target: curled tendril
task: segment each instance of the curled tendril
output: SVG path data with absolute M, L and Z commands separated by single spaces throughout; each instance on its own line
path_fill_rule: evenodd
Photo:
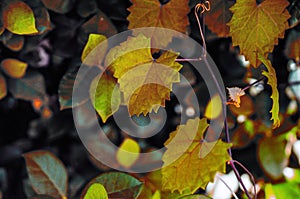
M 210 2 L 207 0 L 203 3 L 198 3 L 195 7 L 196 12 L 199 12 L 200 10 L 200 14 L 202 14 L 207 11 L 210 11 Z

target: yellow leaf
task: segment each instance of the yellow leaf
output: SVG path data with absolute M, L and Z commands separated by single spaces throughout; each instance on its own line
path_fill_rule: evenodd
M 0 75 L 0 100 L 4 98 L 7 94 L 7 91 L 6 82 L 4 77 L 1 73 Z
M 103 59 L 104 55 L 105 55 L 108 44 L 107 43 L 106 38 L 104 35 L 96 34 L 89 34 L 89 37 L 87 42 L 82 53 L 81 59 L 84 64 L 91 66 L 102 64 L 98 62 L 101 62 Z M 102 42 L 105 42 L 101 47 L 100 49 L 98 45 Z
M 116 156 L 119 163 L 123 166 L 127 168 L 129 168 L 135 163 L 139 156 L 140 150 L 140 148 L 137 142 L 132 139 L 128 138 L 126 138 L 120 146 L 117 152 L 117 154 Z
M 103 122 L 105 123 L 108 118 L 119 109 L 120 104 L 121 100 L 120 92 L 117 84 L 113 77 L 110 76 L 103 72 L 102 76 L 96 76 L 92 82 L 90 86 L 90 97 L 92 101 L 92 103 L 97 112 L 100 116 Z
M 163 189 L 171 190 L 172 192 L 177 190 L 181 193 L 185 191 L 193 193 L 199 188 L 203 188 L 204 189 L 208 182 L 212 182 L 217 171 L 225 173 L 226 163 L 230 158 L 227 150 L 232 144 L 225 143 L 220 140 L 213 142 L 208 142 L 204 140 L 203 135 L 208 126 L 206 119 L 201 119 L 197 118 L 188 120 L 186 125 L 179 125 L 176 130 L 170 134 L 170 138 L 165 143 L 167 150 L 163 156 L 164 165 L 168 165 L 162 168 L 162 185 Z M 192 137 L 192 132 L 196 130 L 197 131 L 195 137 Z M 182 151 L 185 147 L 188 142 L 189 145 L 186 151 Z M 177 159 L 173 160 L 181 153 L 183 154 Z M 191 139 L 193 143 L 190 143 Z M 204 156 L 201 154 L 207 154 Z
M 151 199 L 161 199 L 161 196 L 160 191 L 157 190 L 157 192 L 156 190 Z
M 31 8 L 25 3 L 21 1 L 14 1 L 12 2 L 8 2 L 8 4 L 4 6 L 3 11 L 2 17 L 3 25 L 4 27 L 13 33 L 23 35 L 29 34 L 33 34 L 38 32 L 35 25 L 35 20 L 33 12 Z
M 240 107 L 240 103 L 241 103 L 240 97 L 245 95 L 245 93 L 241 88 L 235 87 L 231 87 L 233 88 L 226 88 L 228 89 L 230 101 L 227 102 L 227 104 L 232 104 L 236 106 L 238 108 Z
M 273 120 L 273 128 L 276 128 L 280 126 L 279 111 L 279 93 L 277 87 L 277 81 L 275 69 L 272 67 L 271 62 L 259 54 L 258 57 L 261 62 L 265 65 L 268 71 L 263 71 L 262 74 L 268 78 L 268 82 L 267 83 L 271 86 L 272 90 L 271 98 L 273 101 L 273 103 L 272 108 L 270 112 L 272 115 L 271 120 Z
M 273 51 L 274 45 L 278 45 L 278 38 L 284 38 L 284 32 L 288 25 L 287 19 L 290 17 L 289 12 L 285 9 L 290 3 L 286 0 L 266 0 L 261 3 L 257 6 L 256 0 L 237 0 L 235 4 L 230 9 L 233 13 L 232 19 L 229 23 L 230 29 L 230 35 L 232 36 L 233 46 L 240 46 L 240 52 L 245 55 L 246 59 L 250 61 L 250 62 L 254 67 L 258 67 L 261 63 L 258 58 L 258 54 L 260 54 L 266 58 L 268 53 Z
M 232 16 L 232 14 L 229 9 L 234 3 L 233 1 L 215 0 L 210 2 L 211 6 L 211 7 L 210 11 L 204 13 L 205 17 L 205 23 L 211 31 L 215 33 L 220 37 L 228 37 L 229 35 L 229 27 L 227 24 L 230 20 Z
M 118 82 L 120 85 L 120 89 L 124 95 L 124 101 L 128 108 L 130 115 L 138 115 L 142 113 L 145 115 L 153 110 L 156 112 L 160 106 L 165 106 L 165 100 L 170 100 L 170 93 L 172 90 L 172 83 L 178 82 L 180 81 L 179 72 L 177 72 L 181 69 L 182 65 L 174 61 L 178 57 L 178 53 L 170 52 L 169 51 L 164 53 L 156 60 L 152 58 L 150 50 L 150 39 L 141 34 L 136 37 L 130 37 L 124 42 L 121 45 L 114 48 L 108 53 L 106 60 L 106 65 L 111 65 L 114 72 L 114 77 L 118 78 Z
M 20 78 L 24 76 L 25 75 L 28 64 L 24 62 L 20 61 L 16 59 L 13 59 L 9 58 L 7 59 L 6 59 L 1 62 L 1 66 L 4 72 L 8 75 L 13 78 Z
M 129 29 L 141 28 L 148 27 L 158 27 L 162 28 L 171 29 L 180 32 L 185 33 L 187 27 L 189 23 L 187 15 L 190 10 L 188 6 L 188 0 L 171 0 L 167 3 L 163 5 L 160 4 L 159 0 L 143 0 L 145 1 L 137 0 L 132 0 L 132 6 L 128 9 L 130 13 L 127 19 L 129 22 Z M 172 38 L 167 35 L 167 32 L 161 31 L 156 31 L 154 28 L 153 31 L 148 31 L 146 36 L 155 38 L 151 41 L 155 46 L 159 45 L 160 46 L 166 47 Z
M 211 99 L 206 107 L 204 115 L 206 118 L 211 119 L 217 118 L 222 112 L 222 103 L 221 99 L 219 95 L 214 95 Z
M 91 185 L 88 189 L 83 199 L 108 199 L 108 195 L 103 185 L 99 183 L 95 183 Z

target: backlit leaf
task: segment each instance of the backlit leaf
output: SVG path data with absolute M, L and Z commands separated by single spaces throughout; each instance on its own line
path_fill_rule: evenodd
M 7 94 L 7 89 L 6 82 L 4 77 L 0 72 L 0 100 L 6 96 Z
M 67 199 L 67 173 L 66 169 L 60 160 L 51 153 L 47 151 L 35 151 L 24 154 L 24 157 L 26 161 L 26 166 L 30 181 L 32 186 L 36 193 L 41 194 L 46 194 L 56 198 Z
M 299 198 L 300 196 L 300 189 L 299 184 L 295 183 L 287 182 L 284 183 L 274 184 L 267 183 L 265 187 L 265 198 L 268 199 L 276 198 L 281 199 L 281 198 L 288 199 L 292 199 Z
M 157 113 L 159 106 L 165 106 L 165 100 L 170 100 L 170 91 L 172 91 L 172 83 L 179 82 L 180 80 L 178 71 L 181 69 L 182 65 L 174 61 L 179 54 L 172 52 L 165 52 L 156 60 L 152 58 L 150 48 L 150 39 L 141 34 L 136 37 L 130 37 L 118 46 L 109 51 L 105 61 L 106 65 L 111 65 L 114 72 L 114 77 L 118 78 L 118 82 L 120 85 L 120 89 L 124 95 L 124 102 L 128 107 L 130 115 L 138 115 L 142 113 L 145 115 L 153 110 Z
M 254 112 L 254 108 L 252 99 L 247 95 L 243 96 L 243 97 L 241 101 L 240 106 L 239 108 L 235 106 L 229 106 L 230 109 L 233 114 L 237 116 L 240 115 L 249 116 L 253 114 Z
M 143 183 L 138 180 L 135 178 L 127 174 L 119 172 L 107 172 L 95 178 L 91 181 L 89 183 L 83 192 L 83 193 L 86 192 L 87 188 L 91 184 L 95 183 L 99 183 L 103 185 L 107 192 L 109 198 L 113 199 L 114 198 L 129 198 L 136 199 L 139 194 L 141 190 Z
M 12 2 L 6 1 L 7 4 L 4 4 L 4 6 L 2 16 L 3 26 L 7 29 L 13 33 L 22 35 L 25 34 L 33 34 L 38 32 L 38 31 L 35 26 L 35 20 L 34 15 L 32 10 L 27 4 L 22 1 L 13 1 Z
M 72 9 L 73 5 L 73 0 L 42 0 L 42 1 L 46 8 L 47 8 L 55 12 L 63 14 L 68 12 Z
M 88 189 L 85 195 L 84 194 L 84 199 L 108 199 L 108 196 L 106 191 L 103 185 L 98 183 L 95 183 L 91 185 Z
M 90 34 L 87 42 L 82 53 L 81 59 L 83 63 L 90 66 L 102 64 L 98 62 L 101 61 L 102 61 L 106 51 L 108 45 L 106 41 L 106 37 L 104 35 L 96 34 Z M 105 42 L 104 46 L 103 44 L 104 49 L 95 48 L 102 42 Z
M 230 20 L 232 16 L 232 14 L 229 9 L 234 3 L 233 1 L 215 0 L 210 2 L 211 7 L 210 11 L 204 13 L 205 17 L 205 23 L 211 31 L 215 33 L 220 37 L 228 37 L 229 35 L 229 27 L 227 24 Z
M 230 159 L 227 150 L 232 144 L 225 143 L 220 140 L 213 142 L 208 142 L 204 140 L 203 135 L 208 126 L 206 119 L 201 119 L 197 118 L 188 120 L 186 125 L 179 125 L 176 130 L 170 134 L 170 138 L 165 143 L 167 150 L 163 157 L 164 164 L 169 165 L 162 168 L 162 183 L 163 189 L 174 191 L 177 190 L 181 193 L 187 191 L 193 193 L 199 188 L 205 188 L 208 183 L 213 181 L 216 173 L 219 172 L 225 172 L 226 162 Z M 192 142 L 186 151 L 180 151 L 185 149 L 187 143 L 190 143 L 190 139 Z M 191 137 L 191 132 L 197 130 L 195 138 Z M 173 160 L 181 153 L 183 154 L 177 159 Z
M 102 75 L 95 77 L 95 78 L 92 82 L 90 88 L 90 97 L 92 101 L 94 107 L 104 123 L 105 123 L 108 118 L 114 113 L 118 110 L 121 102 L 121 95 L 116 81 L 113 77 L 109 75 L 104 72 Z
M 189 13 L 188 0 L 171 0 L 167 3 L 163 5 L 157 0 L 147 0 L 143 1 L 137 0 L 132 0 L 133 5 L 129 8 L 130 14 L 127 19 L 129 22 L 128 28 L 131 29 L 149 27 L 157 27 L 171 29 L 180 32 L 185 33 L 187 27 L 189 23 L 187 15 Z M 161 46 L 166 47 L 171 40 L 171 38 L 166 35 L 163 31 L 156 31 L 154 28 L 153 31 L 148 31 L 146 37 L 151 37 L 155 36 L 152 44 Z M 159 34 L 159 37 L 156 36 Z
M 137 142 L 132 139 L 128 138 L 126 138 L 123 142 L 118 149 L 116 156 L 119 163 L 126 168 L 129 168 L 135 163 L 139 156 L 140 148 Z
M 273 103 L 272 108 L 270 112 L 272 115 L 271 120 L 273 120 L 273 128 L 276 128 L 280 126 L 279 111 L 279 93 L 277 87 L 277 81 L 275 69 L 272 67 L 271 62 L 259 54 L 258 57 L 261 62 L 265 65 L 268 71 L 263 71 L 262 74 L 268 78 L 268 82 L 267 83 L 271 86 L 272 90 L 272 93 L 270 97 L 273 101 Z
M 244 54 L 246 58 L 254 67 L 258 67 L 261 63 L 258 58 L 258 54 L 260 54 L 266 58 L 268 53 L 273 51 L 274 45 L 278 45 L 278 38 L 283 38 L 285 29 L 289 26 L 287 21 L 290 16 L 287 10 L 285 9 L 290 3 L 286 0 L 266 0 L 261 3 L 257 6 L 256 0 L 237 0 L 236 2 L 230 9 L 233 13 L 232 18 L 228 25 L 230 26 L 230 35 L 232 36 L 233 46 L 239 46 L 241 54 Z
M 20 61 L 16 59 L 13 59 L 9 58 L 4 60 L 1 62 L 1 67 L 4 72 L 8 75 L 13 78 L 20 78 L 24 76 L 25 75 L 28 64 L 24 62 Z
M 205 111 L 204 116 L 209 119 L 214 119 L 218 117 L 219 117 L 222 112 L 222 103 L 221 99 L 219 95 L 214 95 L 209 102 L 206 107 Z
M 229 95 L 229 101 L 226 103 L 231 104 L 232 104 L 236 106 L 238 109 L 240 106 L 241 101 L 240 97 L 245 95 L 245 93 L 241 88 L 235 87 L 231 87 L 233 88 L 227 88 Z

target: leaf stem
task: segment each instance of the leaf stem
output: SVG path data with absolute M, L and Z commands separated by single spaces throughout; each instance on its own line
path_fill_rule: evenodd
M 261 81 L 265 80 L 266 78 L 264 75 L 263 77 L 248 85 L 242 89 L 244 91 L 248 89 Z

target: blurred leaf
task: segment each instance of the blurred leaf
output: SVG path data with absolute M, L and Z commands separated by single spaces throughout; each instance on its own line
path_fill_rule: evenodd
M 155 0 L 140 1 L 138 0 L 132 0 L 132 6 L 128 8 L 130 13 L 127 19 L 129 23 L 128 29 L 142 28 L 147 27 L 158 27 L 162 28 L 171 29 L 180 32 L 185 33 L 189 22 L 187 15 L 190 10 L 188 6 L 188 0 L 178 0 L 176 1 L 172 0 L 167 3 L 162 5 L 159 1 Z M 154 28 L 153 31 L 148 31 L 146 36 L 153 39 L 151 41 L 154 46 L 159 46 L 166 47 L 172 38 L 165 36 L 169 33 L 163 33 L 163 30 L 157 31 L 156 32 Z M 157 35 L 161 35 L 163 39 L 161 37 L 157 37 Z
M 121 94 L 116 81 L 113 77 L 109 75 L 104 72 L 103 74 L 96 77 L 95 78 L 92 82 L 90 88 L 90 96 L 92 103 L 95 108 L 97 112 L 101 117 L 102 121 L 105 123 L 108 118 L 116 112 L 119 108 L 121 101 Z
M 198 194 L 194 195 L 185 196 L 179 199 L 212 199 L 209 197 L 204 195 Z
M 34 196 L 29 198 L 30 199 L 56 199 L 54 197 L 47 195 L 38 195 Z
M 179 72 L 178 72 L 183 66 L 174 60 L 178 57 L 178 53 L 167 51 L 162 54 L 158 59 L 153 59 L 150 48 L 150 39 L 141 34 L 135 37 L 128 37 L 127 41 L 124 42 L 110 50 L 106 56 L 105 65 L 110 65 L 114 73 L 114 77 L 118 78 L 118 82 L 120 85 L 120 90 L 124 95 L 124 101 L 128 108 L 130 115 L 138 115 L 143 114 L 145 115 L 153 110 L 157 112 L 160 106 L 165 106 L 165 100 L 170 100 L 170 93 L 172 89 L 172 84 L 180 81 Z
M 1 40 L 4 45 L 8 48 L 13 51 L 19 51 L 23 48 L 24 42 L 24 38 L 23 36 L 14 34 L 8 31 L 5 31 L 1 36 Z
M 140 147 L 138 143 L 134 140 L 129 138 L 126 138 L 119 147 L 116 156 L 117 160 L 120 164 L 126 168 L 129 168 L 135 163 L 139 156 L 140 151 Z
M 108 198 L 110 199 L 117 198 L 129 198 L 136 199 L 139 194 L 141 190 L 143 183 L 138 180 L 135 178 L 127 174 L 119 172 L 109 172 L 101 175 L 97 177 L 90 182 L 89 183 L 83 192 L 83 194 L 85 193 L 90 184 L 97 183 L 98 183 L 102 184 L 105 188 L 108 194 Z
M 299 184 L 295 183 L 280 183 L 278 184 L 273 184 L 275 185 L 269 184 L 268 183 L 265 187 L 265 198 L 268 199 L 276 198 L 281 199 L 295 199 L 300 197 L 300 189 Z
M 89 34 L 89 37 L 87 42 L 82 53 L 81 57 L 81 61 L 85 64 L 91 66 L 96 66 L 102 64 L 101 62 L 102 62 L 108 46 L 108 44 L 104 35 L 94 34 Z M 104 47 L 100 49 L 99 47 L 100 43 L 101 43 L 104 42 L 100 47 Z
M 241 101 L 240 107 L 238 108 L 235 106 L 229 106 L 230 109 L 232 113 L 236 116 L 242 115 L 247 116 L 249 116 L 253 114 L 254 112 L 254 108 L 252 98 L 247 95 L 243 96 L 243 97 Z
M 4 72 L 9 76 L 13 78 L 20 78 L 24 76 L 25 75 L 28 64 L 24 62 L 23 62 L 16 59 L 8 58 L 1 62 L 1 67 Z
M 290 3 L 286 0 L 266 0 L 261 3 L 257 5 L 257 0 L 238 0 L 230 9 L 233 13 L 231 20 L 228 24 L 230 27 L 230 34 L 232 37 L 233 46 L 239 46 L 240 50 L 240 53 L 245 55 L 246 59 L 250 61 L 250 64 L 255 67 L 259 66 L 261 62 L 258 58 L 258 53 L 264 58 L 266 58 L 269 52 L 272 52 L 274 48 L 274 44 L 277 45 L 278 43 L 278 38 L 283 38 L 285 30 L 288 28 L 288 23 L 287 21 L 290 16 L 286 8 Z
M 294 31 L 296 30 L 291 30 L 289 33 L 285 46 L 285 54 L 288 58 L 293 59 L 297 62 L 300 62 L 300 32 Z
M 63 14 L 68 12 L 72 9 L 74 1 L 72 0 L 42 0 L 42 1 L 46 8 L 47 8 L 55 12 Z
M 2 19 L 4 27 L 13 33 L 22 35 L 25 34 L 33 34 L 38 32 L 38 31 L 35 26 L 35 20 L 33 12 L 31 8 L 25 3 L 21 1 L 15 0 L 11 2 L 5 1 L 3 9 Z
M 272 65 L 271 64 L 270 60 L 265 59 L 264 57 L 259 54 L 258 55 L 258 59 L 264 64 L 268 71 L 263 71 L 262 74 L 263 75 L 268 78 L 268 82 L 267 83 L 271 86 L 272 90 L 272 93 L 270 97 L 273 101 L 273 103 L 272 108 L 270 112 L 272 115 L 271 120 L 273 120 L 273 129 L 278 127 L 280 126 L 279 111 L 279 93 L 277 87 L 277 81 L 276 72 Z
M 178 190 L 180 194 L 187 190 L 190 194 L 194 193 L 197 189 L 201 188 L 205 189 L 208 182 L 213 182 L 216 173 L 219 172 L 225 173 L 226 163 L 230 158 L 227 150 L 232 144 L 225 143 L 220 140 L 213 142 L 206 142 L 203 137 L 206 130 L 209 125 L 207 123 L 207 119 L 201 119 L 197 118 L 195 119 L 191 119 L 187 121 L 186 125 L 181 125 L 177 127 L 176 131 L 172 132 L 169 138 L 165 143 L 167 150 L 164 154 L 163 159 L 165 165 L 162 169 L 162 185 L 163 189 L 172 191 Z M 194 138 L 191 132 L 195 132 L 196 134 Z M 178 159 L 178 154 L 181 154 Z
M 4 98 L 7 94 L 7 90 L 6 81 L 3 75 L 0 73 L 0 100 Z
M 43 76 L 39 73 L 35 72 L 30 72 L 32 73 L 26 73 L 26 74 L 23 78 L 17 79 L 9 79 L 8 82 L 8 86 L 9 90 L 14 96 L 16 98 L 27 100 L 31 101 L 32 100 L 39 98 L 43 99 L 46 94 L 45 89 L 45 81 Z
M 60 160 L 51 153 L 47 151 L 35 151 L 24 154 L 24 157 L 26 161 L 26 166 L 30 181 L 35 191 L 39 194 L 46 194 L 56 198 L 67 199 L 67 173 L 66 169 Z
M 36 23 L 37 28 L 40 34 L 44 33 L 52 29 L 51 24 L 50 17 L 47 9 L 43 7 L 40 7 L 33 10 L 35 15 Z
M 86 193 L 83 198 L 86 199 L 108 199 L 108 196 L 106 191 L 103 185 L 98 183 L 95 183 L 91 185 L 88 189 Z
M 85 18 L 92 14 L 93 14 L 97 12 L 97 2 L 94 0 L 78 0 L 76 10 L 77 8 L 77 12 L 81 17 Z
M 204 14 L 205 18 L 205 23 L 211 31 L 215 33 L 220 37 L 228 37 L 229 35 L 229 27 L 227 24 L 230 20 L 232 16 L 232 14 L 229 9 L 234 3 L 233 1 L 215 0 L 210 2 L 211 6 L 209 12 L 205 12 Z
M 256 128 L 255 128 L 257 124 L 255 121 L 255 125 L 252 120 L 246 120 L 235 129 L 232 136 L 231 141 L 233 145 L 233 147 L 244 147 L 248 145 L 253 139 L 255 137 L 255 133 L 258 133 L 258 129 Z
M 283 173 L 282 172 L 284 168 L 288 165 L 289 157 L 290 154 L 287 154 L 286 151 L 287 142 L 284 136 L 279 136 L 275 137 L 265 138 L 260 141 L 258 147 L 258 157 L 260 164 L 262 167 L 265 173 L 269 175 L 273 180 L 277 180 L 283 177 Z
M 214 119 L 218 117 L 219 117 L 222 112 L 222 103 L 221 99 L 219 95 L 214 95 L 209 102 L 206 107 L 205 110 L 204 116 L 209 119 Z
M 98 10 L 96 14 L 90 19 L 85 23 L 82 26 L 86 33 L 90 33 L 106 35 L 104 36 L 109 37 L 115 35 L 117 32 L 116 28 L 114 26 L 110 20 L 102 11 Z

